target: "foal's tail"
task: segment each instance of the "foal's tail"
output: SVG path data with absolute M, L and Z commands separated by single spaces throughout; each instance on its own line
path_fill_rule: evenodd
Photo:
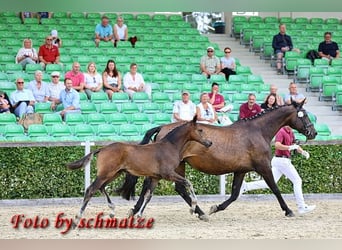
M 125 180 L 121 187 L 115 190 L 123 199 L 129 200 L 134 198 L 135 194 L 135 187 L 137 183 L 138 179 L 138 177 L 130 174 L 131 173 L 126 172 L 125 179 Z M 138 144 L 141 145 L 148 144 L 151 140 L 155 141 L 155 138 L 161 130 L 162 126 L 158 126 L 147 131 L 141 142 Z M 155 134 L 154 138 L 152 140 L 152 136 Z
M 85 166 L 93 157 L 96 154 L 101 150 L 99 149 L 96 150 L 88 154 L 82 158 L 74 162 L 69 163 L 68 162 L 67 167 L 72 170 L 78 169 Z

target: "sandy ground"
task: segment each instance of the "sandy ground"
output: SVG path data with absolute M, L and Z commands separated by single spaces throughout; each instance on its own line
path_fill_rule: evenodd
M 65 204 L 59 205 L 55 204 L 41 205 L 37 201 L 35 205 L 15 205 L 0 203 L 0 239 L 21 239 L 25 238 L 34 239 L 342 239 L 342 197 L 323 199 L 317 197 L 306 199 L 307 203 L 318 205 L 312 213 L 300 216 L 297 212 L 294 200 L 290 198 L 285 198 L 289 206 L 297 215 L 292 218 L 285 217 L 276 200 L 271 196 L 264 195 L 263 197 L 251 196 L 244 196 L 230 206 L 224 211 L 211 215 L 209 222 L 204 222 L 189 213 L 189 207 L 178 197 L 169 199 L 161 197 L 157 198 L 153 197 L 144 214 L 145 221 L 141 224 L 146 228 L 139 229 L 135 228 L 94 228 L 96 216 L 102 212 L 104 222 L 108 219 L 109 210 L 102 196 L 89 203 L 84 215 L 85 220 L 91 228 L 81 228 L 67 230 L 66 220 L 61 224 L 62 219 L 73 219 L 80 207 L 81 199 Z M 129 209 L 133 206 L 134 201 L 112 200 L 117 204 L 115 216 L 119 222 L 124 223 Z M 212 200 L 200 197 L 199 204 L 205 212 L 209 211 L 210 207 L 223 201 L 223 196 Z M 136 218 L 132 225 L 137 225 Z M 14 228 L 17 221 L 18 228 Z M 63 234 L 63 230 L 68 232 Z

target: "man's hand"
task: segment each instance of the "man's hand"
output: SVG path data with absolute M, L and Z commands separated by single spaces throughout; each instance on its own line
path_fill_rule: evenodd
M 288 149 L 289 151 L 293 150 L 297 150 L 299 147 L 299 145 L 293 144 L 295 145 L 290 145 Z
M 306 151 L 304 149 L 301 153 L 306 159 L 306 160 L 310 158 L 310 154 Z

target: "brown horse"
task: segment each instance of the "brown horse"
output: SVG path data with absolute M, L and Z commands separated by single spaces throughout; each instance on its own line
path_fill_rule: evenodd
M 304 101 L 301 103 L 292 102 L 292 104 L 273 108 L 269 110 L 264 111 L 253 117 L 238 121 L 231 125 L 226 127 L 220 127 L 202 124 L 199 126 L 213 143 L 209 150 L 198 144 L 193 143 L 189 143 L 186 150 L 188 154 L 184 154 L 184 160 L 179 166 L 176 171 L 183 176 L 185 176 L 185 161 L 193 168 L 205 173 L 213 175 L 220 175 L 233 172 L 234 174 L 231 196 L 225 201 L 219 205 L 212 206 L 209 213 L 210 214 L 223 210 L 230 204 L 238 198 L 241 185 L 244 177 L 247 172 L 254 171 L 261 175 L 277 198 L 280 205 L 286 216 L 294 216 L 293 212 L 289 209 L 282 197 L 280 192 L 273 178 L 271 167 L 271 140 L 282 126 L 288 125 L 305 135 L 307 139 L 314 139 L 317 133 L 306 112 L 303 108 Z M 163 125 L 161 130 L 157 127 L 148 131 L 141 143 L 149 143 L 151 137 L 156 133 L 158 133 L 155 139 L 158 141 L 170 130 L 180 125 L 180 123 Z M 119 190 L 123 198 L 129 199 L 134 194 L 137 177 L 132 176 L 127 174 L 125 182 Z M 176 190 L 190 206 L 192 201 L 182 184 L 176 183 Z M 145 179 L 143 189 L 140 197 L 137 203 L 130 213 L 134 214 L 141 209 L 142 204 L 141 197 L 148 188 L 149 180 Z M 208 218 L 200 208 L 196 206 L 195 213 L 202 219 L 206 220 Z
M 198 142 L 206 148 L 210 147 L 212 142 L 203 138 L 201 129 L 197 129 L 198 126 L 196 122 L 197 118 L 196 115 L 193 120 L 175 128 L 162 139 L 156 143 L 152 144 L 142 145 L 131 144 L 116 142 L 88 154 L 80 160 L 67 164 L 69 169 L 77 169 L 83 167 L 92 159 L 93 155 L 98 154 L 97 161 L 97 176 L 93 183 L 87 188 L 81 209 L 79 213 L 76 217 L 76 222 L 80 219 L 90 199 L 98 189 L 105 194 L 108 204 L 112 211 L 110 215 L 113 218 L 115 205 L 111 201 L 105 189 L 106 185 L 115 179 L 124 171 L 137 176 L 149 176 L 151 179 L 151 186 L 149 190 L 145 195 L 143 203 L 147 203 L 151 198 L 154 189 L 160 179 L 164 179 L 176 182 L 183 186 L 188 187 L 193 197 L 193 210 L 196 206 L 196 197 L 193 191 L 191 183 L 187 179 L 175 172 L 175 170 L 183 159 L 183 150 L 186 144 L 190 141 Z

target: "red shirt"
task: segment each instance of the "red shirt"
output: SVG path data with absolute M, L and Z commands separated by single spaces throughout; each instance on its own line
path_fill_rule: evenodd
M 253 116 L 260 112 L 261 112 L 261 108 L 257 103 L 253 104 L 252 109 L 249 109 L 247 101 L 246 103 L 243 103 L 240 107 L 240 116 L 239 114 L 240 119 L 252 117 Z
M 295 138 L 293 133 L 292 129 L 287 130 L 283 126 L 277 133 L 275 137 L 275 142 L 280 142 L 281 144 L 289 146 L 293 144 Z M 278 156 L 283 156 L 290 157 L 290 155 L 291 155 L 289 150 L 282 150 L 276 149 L 275 151 L 275 155 Z
M 215 99 L 213 103 L 211 104 L 214 105 L 221 104 L 223 102 L 224 104 L 224 100 L 225 101 L 223 96 L 220 94 L 216 94 L 215 97 Z M 209 93 L 208 95 L 210 100 L 211 99 L 213 95 L 213 93 Z M 219 110 L 221 108 L 215 108 L 215 111 Z
M 80 83 L 84 83 L 85 82 L 85 78 L 83 73 L 81 72 L 80 72 L 76 74 L 72 71 L 70 71 L 65 74 L 64 78 L 70 78 L 72 81 L 72 86 L 80 86 Z
M 51 48 L 48 48 L 47 45 L 43 44 L 45 45 L 40 46 L 38 56 L 42 56 L 45 61 L 49 62 L 54 63 L 57 57 L 60 56 L 58 47 L 53 45 L 52 46 Z

